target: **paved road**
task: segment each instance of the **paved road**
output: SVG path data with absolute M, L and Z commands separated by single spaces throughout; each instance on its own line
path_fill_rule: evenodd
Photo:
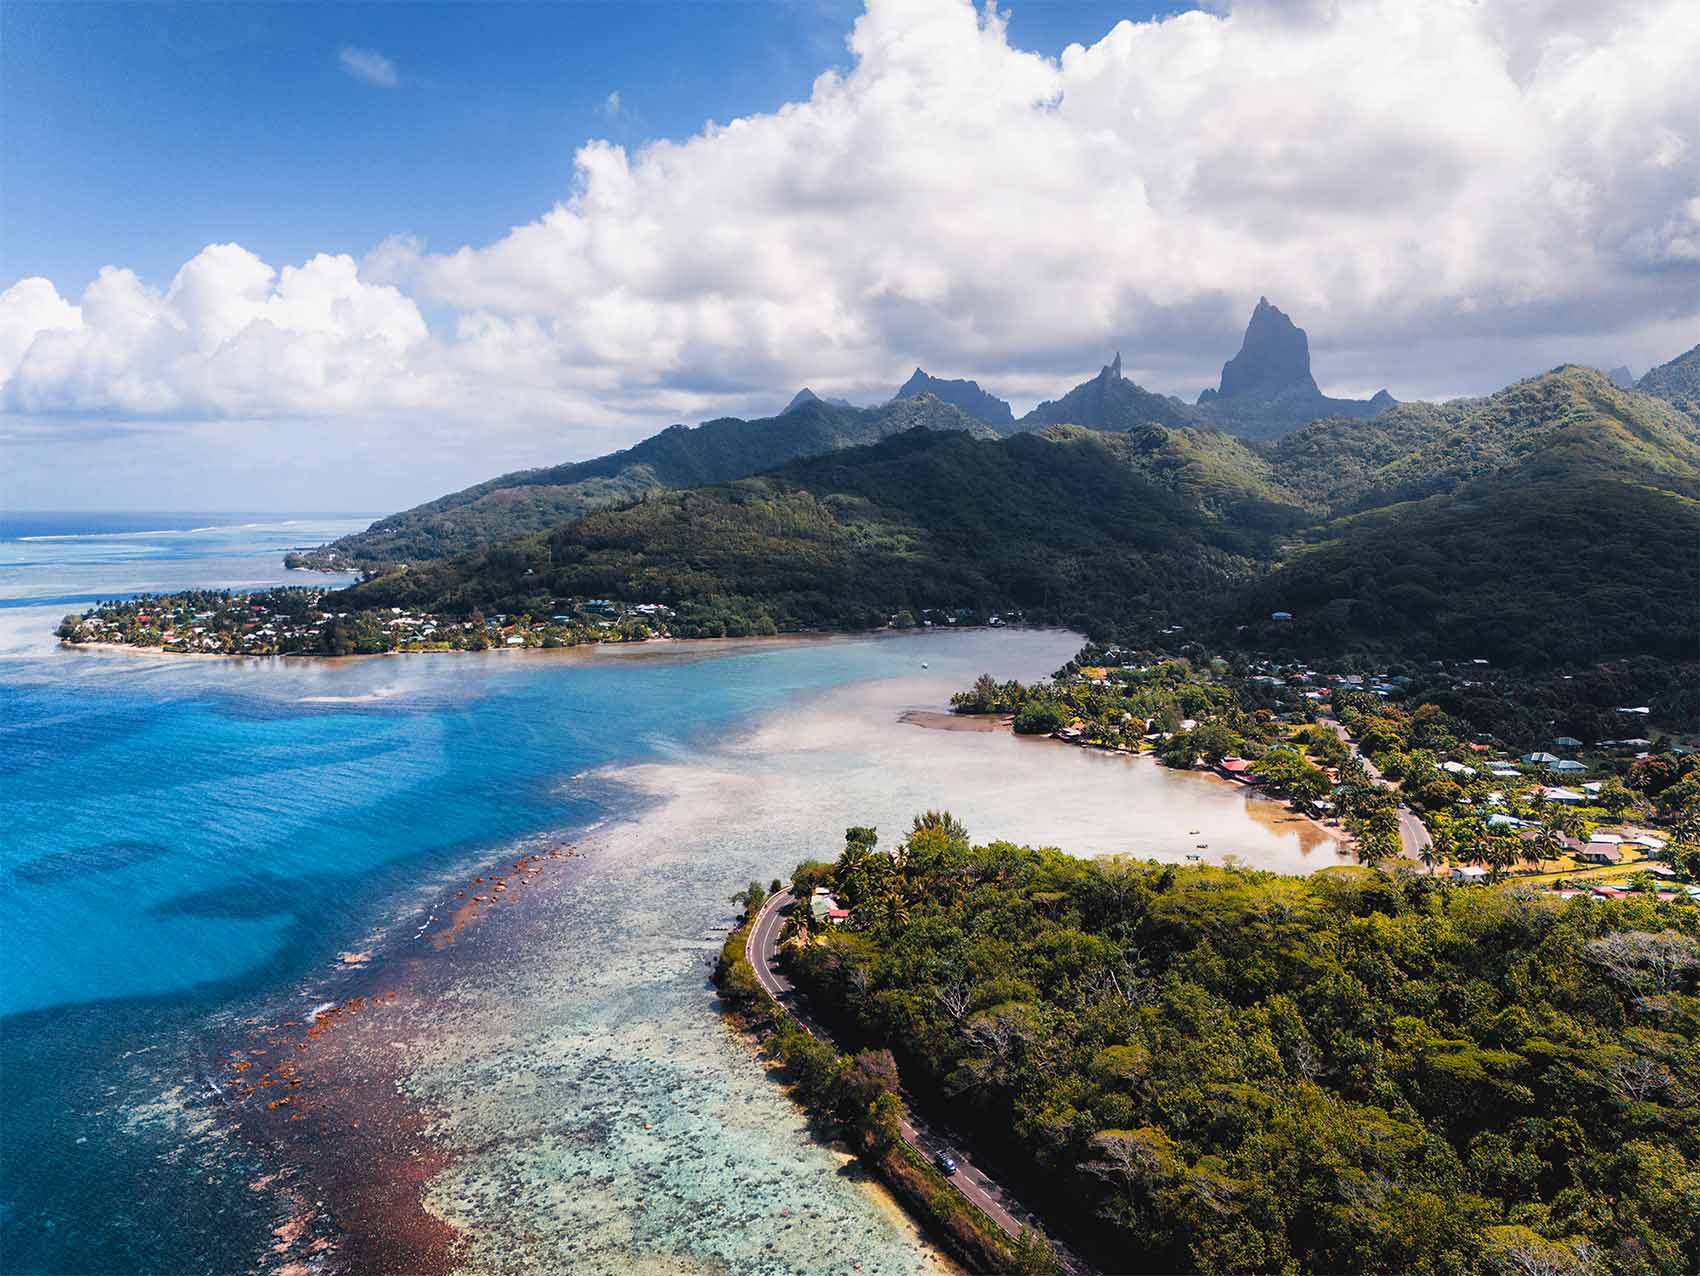
M 1404 855 L 1411 858 L 1418 858 L 1422 850 L 1432 843 L 1432 837 L 1421 819 L 1405 805 L 1401 804 L 1398 811 L 1402 849 Z
M 1423 849 L 1432 843 L 1432 837 L 1420 818 L 1401 801 L 1398 810 L 1399 829 L 1403 856 L 1417 859 Z M 1394 787 L 1385 781 L 1380 770 L 1358 748 L 1343 725 L 1337 720 L 1330 717 L 1322 720 L 1333 728 L 1340 738 L 1359 759 L 1372 779 L 1390 788 Z
M 1041 1230 L 1033 1215 L 959 1151 L 937 1128 L 915 1114 L 908 1093 L 903 1093 L 908 1114 L 900 1127 L 903 1138 L 930 1159 L 940 1148 L 949 1148 L 959 1168 L 951 1180 L 952 1185 L 1011 1236 L 1016 1236 L 1025 1226 Z M 808 1032 L 826 1041 L 831 1035 L 799 1006 L 796 987 L 777 967 L 778 943 L 788 909 L 796 902 L 788 890 L 772 895 L 764 904 L 746 942 L 746 956 L 763 988 L 793 1015 Z M 1059 1248 L 1059 1255 L 1071 1270 L 1084 1270 L 1078 1259 Z

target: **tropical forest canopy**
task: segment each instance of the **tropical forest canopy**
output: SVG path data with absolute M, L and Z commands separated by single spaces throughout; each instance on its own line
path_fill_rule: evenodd
M 1303 878 L 1224 868 L 1090 860 L 998 842 L 976 846 L 949 816 L 927 815 L 888 855 L 871 829 L 852 829 L 842 856 L 798 867 L 800 889 L 825 884 L 851 910 L 848 926 L 827 928 L 789 956 L 794 974 L 869 1047 L 890 1047 L 909 1087 L 945 1097 L 993 1164 L 1016 1176 L 1112 1270 L 1688 1275 L 1700 1244 L 1700 910 L 1645 898 L 1568 902 L 1450 884 L 1420 873 L 1343 869 Z

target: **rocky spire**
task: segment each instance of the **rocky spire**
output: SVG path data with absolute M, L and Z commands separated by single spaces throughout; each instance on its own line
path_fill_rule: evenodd
M 1270 393 L 1294 386 L 1306 387 L 1312 394 L 1318 391 L 1310 369 L 1307 335 L 1285 313 L 1269 303 L 1266 297 L 1260 297 L 1249 322 L 1239 353 L 1224 365 L 1217 397 L 1226 398 L 1251 392 Z

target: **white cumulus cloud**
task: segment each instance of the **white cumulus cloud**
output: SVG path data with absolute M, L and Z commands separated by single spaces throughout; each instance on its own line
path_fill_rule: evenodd
M 418 400 L 423 369 L 413 357 L 429 337 L 416 304 L 392 286 L 362 282 L 351 257 L 322 255 L 279 272 L 234 243 L 207 247 L 181 269 L 163 294 L 147 286 L 128 270 L 106 267 L 74 306 L 61 298 L 47 280 L 27 279 L 0 295 L 0 401 L 10 412 L 203 417 L 304 415 L 384 404 L 404 405 Z
M 852 34 L 853 70 L 820 77 L 808 102 L 632 152 L 600 142 L 580 149 L 574 196 L 492 245 L 418 259 L 413 285 L 448 305 L 555 316 L 570 359 L 629 362 L 633 374 L 754 386 L 800 374 L 852 386 L 915 358 L 987 374 L 1038 375 L 1116 342 L 1133 348 L 1136 367 L 1183 369 L 1204 330 L 1219 340 L 1202 375 L 1258 292 L 1275 296 L 1328 344 L 1363 343 L 1366 356 L 1444 336 L 1450 324 L 1517 344 L 1672 320 L 1692 291 L 1694 169 L 1671 163 L 1695 138 L 1688 74 L 1700 60 L 1700 16 L 1681 3 L 1566 10 L 1548 5 L 1542 23 L 1518 23 L 1503 5 L 1352 2 L 1303 9 L 1258 5 L 1117 26 L 1098 42 L 1047 60 L 1011 47 L 998 17 L 937 0 L 873 0 Z
M 596 140 L 577 149 L 574 182 L 558 204 L 491 243 L 443 251 L 397 236 L 360 261 L 326 255 L 279 271 L 232 244 L 204 249 L 162 293 L 110 268 L 74 303 L 46 280 L 24 280 L 0 296 L 0 403 L 8 412 L 248 419 L 297 415 L 478 423 L 531 431 L 539 462 L 619 444 L 673 419 L 776 407 L 798 383 L 855 397 L 888 392 L 916 362 L 1028 402 L 1059 393 L 1121 347 L 1131 375 L 1158 389 L 1192 392 L 1213 380 L 1258 294 L 1267 294 L 1311 331 L 1319 379 L 1330 389 L 1418 394 L 1485 389 L 1568 358 L 1649 365 L 1691 343 L 1700 233 L 1692 70 L 1700 63 L 1700 12 L 1689 1 L 1349 0 L 1297 5 L 1245 0 L 1223 10 L 1121 24 L 1053 59 L 1011 46 L 1004 19 L 965 0 L 870 0 L 849 36 L 849 69 L 822 73 L 806 100 L 633 150 Z M 392 63 L 345 49 L 350 72 L 393 83 Z
M 344 72 L 352 77 L 380 87 L 395 87 L 399 82 L 399 75 L 395 63 L 380 52 L 351 46 L 343 46 L 338 53 L 338 62 Z

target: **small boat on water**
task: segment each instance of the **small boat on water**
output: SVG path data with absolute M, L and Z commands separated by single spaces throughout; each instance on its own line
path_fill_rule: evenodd
M 1208 843 L 1204 842 L 1199 842 L 1201 843 L 1196 844 L 1199 849 L 1204 849 L 1208 848 Z
M 928 663 L 924 661 L 920 663 L 922 669 L 927 669 L 930 667 Z
M 1193 829 L 1188 831 L 1190 835 L 1197 835 L 1202 831 L 1198 829 Z

